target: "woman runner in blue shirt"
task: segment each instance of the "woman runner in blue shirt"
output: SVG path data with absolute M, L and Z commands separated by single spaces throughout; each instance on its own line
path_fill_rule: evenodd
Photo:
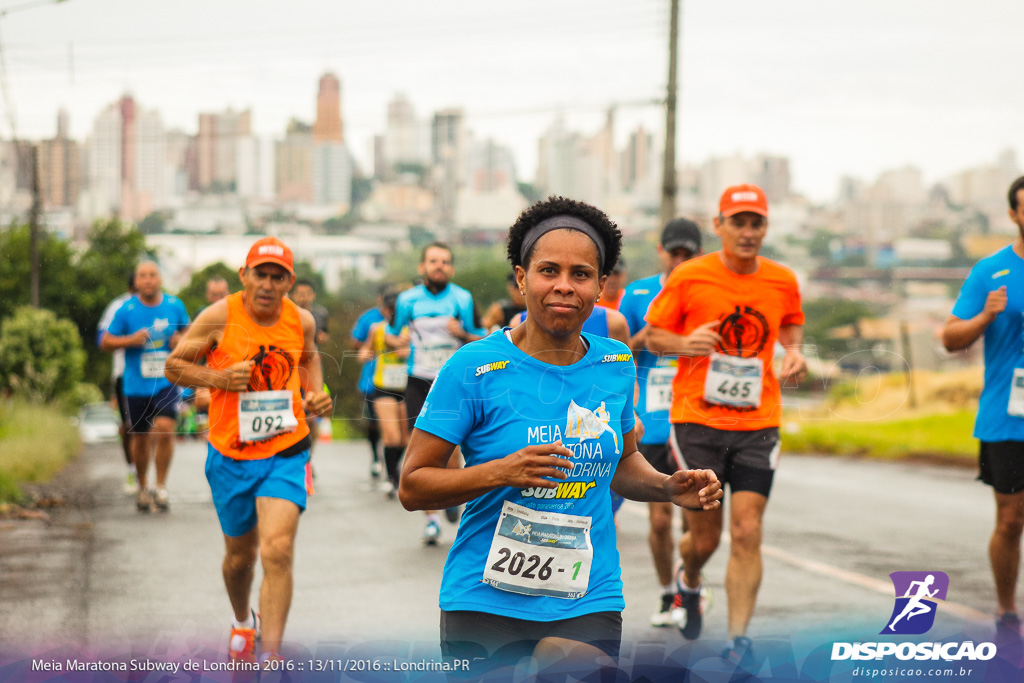
M 458 534 L 448 555 L 440 591 L 442 655 L 453 665 L 469 660 L 469 669 L 449 672 L 479 680 L 483 674 L 508 675 L 493 668 L 511 666 L 530 656 L 537 673 L 578 675 L 604 669 L 613 674 L 621 638 L 623 596 L 609 491 L 637 501 L 669 501 L 684 507 L 712 510 L 720 506 L 721 487 L 711 470 L 682 470 L 669 477 L 653 469 L 636 449 L 633 407 L 635 368 L 629 349 L 623 343 L 581 331 L 621 250 L 621 233 L 603 212 L 586 204 L 559 197 L 529 207 L 510 229 L 507 251 L 529 311 L 525 323 L 464 346 L 442 367 L 411 434 L 398 495 L 408 510 L 439 509 L 467 503 Z M 462 470 L 445 468 L 456 446 L 460 445 L 467 464 Z

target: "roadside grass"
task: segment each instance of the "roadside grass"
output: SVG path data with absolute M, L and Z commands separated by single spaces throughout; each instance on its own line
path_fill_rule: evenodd
M 40 405 L 17 402 L 0 401 L 0 502 L 17 502 L 23 499 L 22 484 L 48 481 L 64 467 L 79 451 L 81 446 L 78 433 L 68 419 L 67 415 L 58 408 L 51 405 Z
M 358 440 L 366 438 L 358 427 L 359 422 L 347 419 L 334 418 L 331 420 L 332 432 L 332 440 Z
M 951 413 L 906 418 L 859 422 L 838 418 L 784 422 L 782 440 L 783 449 L 790 452 L 830 453 L 845 455 L 863 455 L 880 458 L 934 457 L 967 463 L 976 461 L 978 449 L 977 441 L 971 437 L 975 415 L 974 411 L 960 411 Z
M 926 457 L 949 462 L 968 464 L 976 461 L 978 446 L 972 432 L 982 380 L 980 367 L 945 373 L 914 371 L 909 385 L 905 374 L 862 374 L 859 378 L 834 384 L 825 403 L 811 410 L 789 411 L 783 415 L 782 442 L 784 451 L 827 453 L 884 458 Z

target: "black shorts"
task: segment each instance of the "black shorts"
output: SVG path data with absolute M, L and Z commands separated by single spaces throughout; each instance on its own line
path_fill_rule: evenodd
M 161 389 L 155 396 L 126 396 L 125 400 L 128 417 L 128 434 L 144 434 L 149 432 L 153 425 L 153 421 L 158 417 L 166 417 L 176 421 L 180 399 L 180 390 L 175 385 Z
M 433 380 L 428 380 L 410 375 L 405 393 L 406 407 L 410 433 L 415 426 L 415 422 L 425 402 L 433 382 Z
M 680 469 L 672 454 L 668 444 L 641 444 L 637 445 L 638 449 L 648 462 L 659 472 L 670 476 Z
M 979 480 L 991 486 L 997 493 L 1006 494 L 1012 494 L 1024 490 L 1024 442 L 1018 441 L 986 442 L 981 441 L 980 445 L 979 462 Z
M 400 403 L 405 402 L 405 395 L 404 391 L 400 392 L 387 390 L 374 387 L 371 392 L 367 396 L 367 400 L 372 401 L 376 401 L 383 398 L 391 398 Z
M 718 429 L 695 423 L 672 424 L 671 443 L 673 454 L 681 468 L 713 470 L 724 488 L 727 483 L 732 491 L 752 491 L 768 497 L 772 486 L 774 471 L 778 460 L 780 444 L 778 428 L 771 428 L 749 431 L 734 431 Z
M 363 419 L 373 422 L 378 419 L 373 403 L 372 394 L 363 394 L 363 404 L 362 415 Z
M 123 376 L 116 376 L 114 384 L 114 391 L 118 409 L 122 424 L 127 425 L 129 421 L 126 400 L 123 391 Z
M 440 616 L 441 648 L 443 660 L 469 660 L 469 670 L 464 677 L 473 678 L 490 669 L 503 666 L 514 666 L 521 658 L 531 656 L 539 641 L 548 637 L 557 637 L 588 644 L 601 650 L 616 659 L 619 654 L 622 630 L 622 617 L 620 612 L 599 612 L 572 618 L 553 621 L 533 621 L 474 611 L 442 611 Z

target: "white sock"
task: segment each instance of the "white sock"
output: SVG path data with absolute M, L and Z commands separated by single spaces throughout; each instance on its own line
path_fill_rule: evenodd
M 440 514 L 433 513 L 426 516 L 427 522 L 434 522 L 440 525 L 441 519 Z
M 662 586 L 663 594 L 668 595 L 672 595 L 676 592 L 674 586 L 671 582 Z
M 255 620 L 252 612 L 250 609 L 249 613 L 249 617 L 245 621 L 241 622 L 233 619 L 233 627 L 237 629 L 255 629 Z

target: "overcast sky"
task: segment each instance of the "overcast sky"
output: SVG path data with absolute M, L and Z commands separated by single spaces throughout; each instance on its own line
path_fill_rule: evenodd
M 660 134 L 664 125 L 662 109 L 644 102 L 663 97 L 667 71 L 668 0 L 371 1 L 149 0 L 70 0 L 53 5 L 0 1 L 9 13 L 0 20 L 9 93 L 20 136 L 51 137 L 58 107 L 69 109 L 73 136 L 84 138 L 101 108 L 130 90 L 144 108 L 160 110 L 167 125 L 195 132 L 198 112 L 251 106 L 257 133 L 280 136 L 290 116 L 313 120 L 317 79 L 327 69 L 341 78 L 346 140 L 360 161 L 368 162 L 371 135 L 383 131 L 386 102 L 397 92 L 406 93 L 423 119 L 438 107 L 464 107 L 470 129 L 513 148 L 523 179 L 535 176 L 537 138 L 561 111 L 570 127 L 589 134 L 600 127 L 606 107 L 617 102 L 617 134 L 621 142 L 640 121 Z M 682 0 L 679 163 L 698 163 L 712 155 L 770 153 L 790 156 L 795 188 L 820 201 L 832 198 L 843 173 L 871 180 L 881 171 L 911 163 L 921 168 L 930 183 L 963 168 L 990 162 L 1006 147 L 1024 154 L 1024 90 L 1022 83 L 1024 3 L 1017 0 L 862 0 L 842 3 L 819 0 Z M 11 136 L 6 107 L 0 117 L 0 136 Z

